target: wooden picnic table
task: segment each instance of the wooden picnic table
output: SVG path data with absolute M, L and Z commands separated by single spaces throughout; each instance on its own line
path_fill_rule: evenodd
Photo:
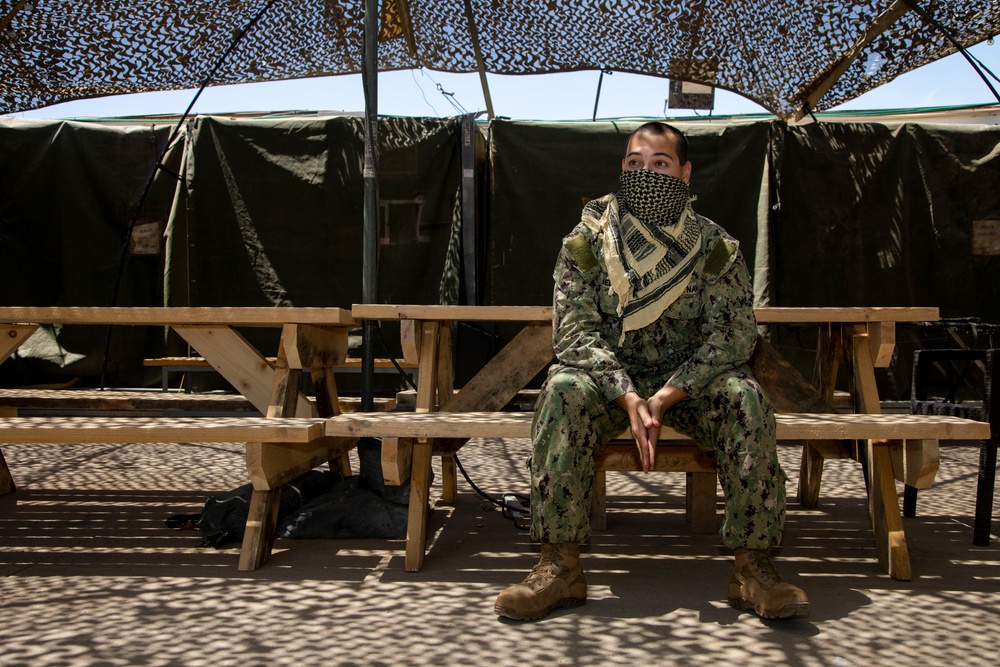
M 339 308 L 285 307 L 0 307 L 0 362 L 4 361 L 42 325 L 168 326 L 180 335 L 267 418 L 330 417 L 341 413 L 333 370 L 347 358 L 349 329 L 358 325 L 349 310 Z M 351 474 L 347 452 L 352 444 L 343 438 L 322 438 L 297 446 L 278 446 L 263 442 L 247 442 L 247 470 L 254 485 L 248 524 L 240 560 L 240 570 L 256 569 L 270 554 L 282 486 L 299 475 L 331 459 L 337 459 L 344 474 Z M 272 327 L 281 329 L 279 348 L 272 362 L 236 330 L 243 327 Z M 301 392 L 302 373 L 309 372 L 316 397 L 315 406 Z M 10 477 L 1 457 L 0 465 Z
M 358 320 L 399 320 L 402 324 L 405 354 L 415 357 L 419 367 L 416 411 L 483 412 L 500 410 L 553 359 L 551 307 L 519 306 L 461 306 L 377 304 L 353 304 L 350 312 Z M 821 392 L 832 399 L 840 356 L 848 358 L 853 379 L 851 392 L 855 413 L 881 414 L 874 369 L 890 365 L 897 323 L 939 320 L 937 307 L 769 307 L 754 309 L 758 324 L 805 324 L 820 327 L 820 343 L 817 355 Z M 900 438 L 891 440 L 897 451 L 891 451 L 884 441 L 868 441 L 853 450 L 825 441 L 808 441 L 803 449 L 801 494 L 808 504 L 818 492 L 823 458 L 851 456 L 866 467 L 870 510 L 880 566 L 895 578 L 910 579 L 911 572 L 894 478 L 915 467 L 921 484 L 928 485 L 937 466 L 936 442 L 908 441 Z M 458 321 L 521 321 L 526 326 L 457 393 L 453 385 L 451 324 Z M 383 462 L 411 457 L 410 530 L 425 530 L 432 452 L 442 454 L 443 502 L 454 502 L 456 476 L 452 456 L 465 442 L 459 439 L 435 443 L 428 439 L 415 441 L 411 452 L 394 453 L 392 438 L 385 438 Z M 408 536 L 407 569 L 418 569 L 423 557 L 423 535 Z

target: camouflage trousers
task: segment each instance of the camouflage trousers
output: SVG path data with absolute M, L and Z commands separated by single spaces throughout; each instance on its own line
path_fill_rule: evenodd
M 701 397 L 685 399 L 666 412 L 662 423 L 690 436 L 705 452 L 715 452 L 725 504 L 724 518 L 720 533 L 725 547 L 766 548 L 780 542 L 785 512 L 785 483 L 787 478 L 777 461 L 774 412 L 756 381 L 745 366 L 715 377 Z M 614 402 L 608 403 L 587 372 L 558 365 L 553 366 L 540 392 L 532 428 L 533 448 L 531 460 L 531 536 L 538 541 L 558 543 L 584 541 L 590 533 L 589 517 L 596 455 L 609 439 L 623 432 L 629 425 L 627 413 Z M 664 384 L 632 378 L 643 397 L 648 397 Z

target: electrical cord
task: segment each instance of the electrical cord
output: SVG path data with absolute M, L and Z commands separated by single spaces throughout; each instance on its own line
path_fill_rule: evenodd
M 522 494 L 513 493 L 503 494 L 502 498 L 498 500 L 480 489 L 471 479 L 457 455 L 453 455 L 454 462 L 470 486 L 478 495 L 487 501 L 489 509 L 500 509 L 503 517 L 512 521 L 517 529 L 524 530 L 530 530 L 530 498 Z M 375 330 L 388 358 L 409 386 L 416 390 L 416 386 L 410 377 L 399 364 L 394 355 L 390 352 L 382 334 L 380 323 L 375 325 Z M 484 507 L 488 506 L 484 502 Z
M 474 491 L 492 505 L 491 509 L 497 508 L 501 509 L 502 515 L 513 522 L 516 528 L 523 530 L 530 530 L 530 500 L 526 495 L 513 493 L 504 494 L 501 500 L 494 498 L 479 488 L 470 478 L 457 455 L 453 455 L 454 462 Z
M 404 370 L 400 365 L 393 354 L 390 352 L 382 334 L 380 322 L 376 322 L 375 329 L 380 342 L 388 358 L 407 384 L 416 392 L 417 387 L 410 376 Z

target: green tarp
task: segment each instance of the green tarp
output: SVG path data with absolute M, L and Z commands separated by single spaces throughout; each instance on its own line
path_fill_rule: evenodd
M 143 206 L 123 268 L 117 305 L 226 306 L 346 306 L 361 301 L 362 193 L 362 123 L 358 118 L 235 119 L 199 117 L 187 124 Z M 0 303 L 11 305 L 111 305 L 124 242 L 135 208 L 170 131 L 168 126 L 46 122 L 14 122 L 0 126 L 3 175 L 0 185 L 0 259 L 12 274 L 0 293 Z M 459 120 L 385 118 L 380 123 L 381 210 L 379 296 L 382 301 L 429 303 L 455 301 L 459 290 Z M 78 379 L 91 386 L 100 380 L 106 329 L 99 327 L 57 327 L 38 334 L 10 361 L 0 366 L 0 382 L 11 386 Z M 142 368 L 142 358 L 187 352 L 176 337 L 159 330 L 115 328 L 110 349 L 108 386 L 158 385 L 158 373 Z M 277 349 L 277 331 L 248 330 L 245 335 L 264 350 Z M 384 339 L 398 350 L 398 336 L 389 332 Z
M 690 138 L 695 207 L 738 238 L 753 275 L 758 306 L 938 306 L 943 317 L 1000 322 L 1000 158 L 1000 130 L 997 126 L 819 122 L 795 127 L 778 121 L 679 123 Z M 362 124 L 356 117 L 194 118 L 172 147 L 139 216 L 121 278 L 118 305 L 256 305 L 347 306 L 361 300 L 362 195 Z M 380 122 L 379 302 L 450 303 L 460 300 L 462 263 L 475 256 L 483 274 L 482 304 L 545 305 L 551 301 L 553 263 L 561 241 L 577 222 L 584 202 L 615 190 L 626 138 L 639 122 L 540 123 L 497 120 L 489 124 L 489 161 L 477 165 L 489 178 L 476 230 L 462 230 L 461 180 L 479 181 L 482 173 L 462 173 L 460 119 L 383 118 Z M 11 120 L 0 123 L 0 261 L 7 270 L 0 303 L 10 305 L 110 305 L 127 230 L 143 188 L 172 128 L 160 122 L 130 125 Z M 33 384 L 78 378 L 93 385 L 101 369 L 105 332 L 97 327 L 48 330 L 0 368 L 0 384 Z M 158 383 L 158 375 L 141 368 L 142 357 L 184 352 L 162 331 L 138 331 L 116 327 L 109 357 L 110 384 Z M 786 328 L 769 334 L 809 376 L 811 332 Z M 896 377 L 880 377 L 898 397 L 905 394 L 911 341 L 900 331 Z M 513 334 L 502 326 L 493 342 L 500 344 Z M 474 252 L 461 248 L 462 239 L 478 239 Z

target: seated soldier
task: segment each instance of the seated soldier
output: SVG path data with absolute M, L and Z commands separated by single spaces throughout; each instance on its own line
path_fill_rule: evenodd
M 770 561 L 769 548 L 780 542 L 785 512 L 785 474 L 777 462 L 774 412 L 746 364 L 757 338 L 749 275 L 737 244 L 721 227 L 691 210 L 690 172 L 685 135 L 667 124 L 655 122 L 642 125 L 628 140 L 618 192 L 587 203 L 578 226 L 565 239 L 554 270 L 553 339 L 557 359 L 541 389 L 532 429 L 531 486 L 531 535 L 541 542 L 541 559 L 524 581 L 501 592 L 494 605 L 498 616 L 523 620 L 543 619 L 554 608 L 583 605 L 587 587 L 578 547 L 588 536 L 595 455 L 608 440 L 631 426 L 644 471 L 652 470 L 661 423 L 691 436 L 702 449 L 716 454 L 725 503 L 721 540 L 735 552 L 735 564 L 727 591 L 730 605 L 769 618 L 808 617 L 809 605 L 805 592 L 781 579 Z

